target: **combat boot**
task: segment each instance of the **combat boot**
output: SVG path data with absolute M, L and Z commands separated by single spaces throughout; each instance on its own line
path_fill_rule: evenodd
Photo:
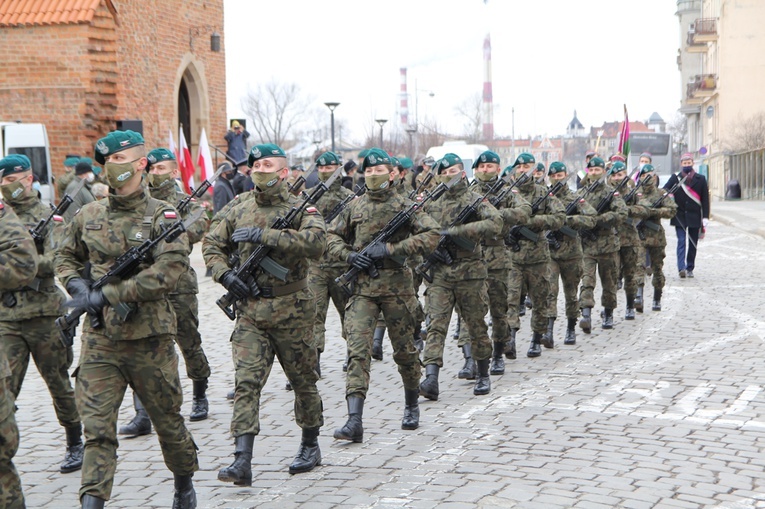
M 637 291 L 635 298 L 634 305 L 636 312 L 643 313 L 644 306 L 643 301 L 644 303 L 643 295 L 644 297 L 644 286 L 638 286 Z
M 526 312 L 526 305 L 525 307 L 526 297 L 523 295 L 521 295 L 520 302 L 518 308 L 518 316 L 521 317 L 525 316 Z
M 226 399 L 232 401 L 235 399 L 235 389 L 233 389 L 229 391 L 226 396 Z
M 604 309 L 602 327 L 604 329 L 613 329 L 614 325 L 613 318 L 613 309 L 606 308 Z
M 372 354 L 372 358 L 379 361 L 383 361 L 383 348 L 382 343 L 385 331 L 385 327 L 376 327 L 374 332 L 373 339 Z
M 306 472 L 321 464 L 321 454 L 319 446 L 318 439 L 320 428 L 311 428 L 303 429 L 301 443 L 298 452 L 289 467 L 289 473 L 294 474 Z
M 531 357 L 532 358 L 541 356 L 541 347 L 542 333 L 537 332 L 533 332 L 532 338 L 531 340 L 530 347 L 527 353 L 527 357 Z
M 625 320 L 635 320 L 635 296 L 626 296 L 626 307 Z
M 547 330 L 542 336 L 541 340 L 541 344 L 546 348 L 550 349 L 554 348 L 554 340 L 553 336 L 554 332 L 554 325 L 556 318 L 554 317 L 549 317 L 548 319 Z
M 527 294 L 525 297 L 525 304 L 526 308 L 531 309 L 533 308 L 533 303 L 531 298 L 530 295 Z
M 150 419 L 143 405 L 134 391 L 133 397 L 136 414 L 132 420 L 127 425 L 120 427 L 119 432 L 120 435 L 126 435 L 126 438 L 133 438 L 151 433 L 152 427 Z
M 287 391 L 291 391 L 293 390 L 291 382 L 288 380 L 285 384 L 285 390 Z
M 461 379 L 474 380 L 476 376 L 476 371 L 475 362 L 472 357 L 471 346 L 469 343 L 462 346 L 463 355 L 465 360 L 465 364 L 458 374 L 458 378 Z
M 198 421 L 207 419 L 208 415 L 208 401 L 206 397 L 206 391 L 208 384 L 207 379 L 197 381 L 193 381 L 193 397 L 192 410 L 190 416 L 190 421 Z
M 516 334 L 518 329 L 512 328 L 510 330 L 510 338 L 505 342 L 504 349 L 505 358 L 513 360 L 517 358 L 516 345 Z
M 357 396 L 351 396 L 347 398 L 347 404 L 349 417 L 345 425 L 341 428 L 336 429 L 333 436 L 337 440 L 346 440 L 361 444 L 363 440 L 363 431 L 362 418 L 364 402 L 364 398 Z
M 567 328 L 564 341 L 564 345 L 574 345 L 576 342 L 576 335 L 575 330 L 576 322 L 576 318 L 567 318 Z
M 84 494 L 81 499 L 81 509 L 104 509 L 105 500 L 93 496 L 88 494 Z
M 67 448 L 64 459 L 60 466 L 60 473 L 70 473 L 81 469 L 83 461 L 84 447 L 82 440 L 81 424 L 65 428 L 66 434 Z
M 254 442 L 254 434 L 245 434 L 235 437 L 235 461 L 229 466 L 219 471 L 218 480 L 225 482 L 232 482 L 238 486 L 252 486 L 252 474 L 251 467 L 252 453 Z
M 504 374 L 505 370 L 505 364 L 503 356 L 505 346 L 504 342 L 497 342 L 496 340 L 493 344 L 493 351 L 491 361 L 490 374 L 495 375 L 500 375 Z
M 320 379 L 322 378 L 320 365 L 321 351 L 317 349 L 317 352 L 316 371 L 319 378 Z
M 415 348 L 421 353 L 424 349 L 423 329 L 419 326 L 414 329 L 413 337 Z
M 591 307 L 586 307 L 581 309 L 582 317 L 579 322 L 580 327 L 584 333 L 589 334 L 591 333 Z
M 420 414 L 418 401 L 419 397 L 419 392 L 416 388 L 411 390 L 405 388 L 405 408 L 401 426 L 403 430 L 416 430 L 419 426 L 419 418 Z
M 489 394 L 491 387 L 491 381 L 489 375 L 489 359 L 484 359 L 482 360 L 477 360 L 476 363 L 478 369 L 478 373 L 473 391 L 474 395 L 484 395 Z
M 661 311 L 661 302 L 662 290 L 657 288 L 654 289 L 654 294 L 652 308 L 653 311 Z
M 434 401 L 438 400 L 439 391 L 438 380 L 440 367 L 434 364 L 428 364 L 426 367 L 426 378 L 420 385 L 419 394 L 427 399 Z
M 456 324 L 455 331 L 452 336 L 452 338 L 456 340 L 459 339 L 461 328 L 461 318 L 458 314 Z
M 347 349 L 346 353 L 346 357 L 344 362 L 342 366 L 342 370 L 343 372 L 347 372 L 350 355 L 349 351 Z
M 174 486 L 175 488 L 172 509 L 195 509 L 197 506 L 197 500 L 192 481 L 192 475 L 174 475 Z

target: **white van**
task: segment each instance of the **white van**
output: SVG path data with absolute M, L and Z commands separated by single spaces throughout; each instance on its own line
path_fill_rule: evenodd
M 453 153 L 457 155 L 462 159 L 468 179 L 472 179 L 473 175 L 473 171 L 472 167 L 473 163 L 481 154 L 489 149 L 486 145 L 478 144 L 469 144 L 465 141 L 449 141 L 440 146 L 431 147 L 428 151 L 426 155 L 432 157 L 436 160 L 441 158 L 448 153 Z
M 37 123 L 0 122 L 0 155 L 4 157 L 11 154 L 24 154 L 30 159 L 34 174 L 37 178 L 41 186 L 42 201 L 46 204 L 54 203 L 54 189 L 52 185 L 52 170 L 50 158 L 50 146 L 45 125 Z

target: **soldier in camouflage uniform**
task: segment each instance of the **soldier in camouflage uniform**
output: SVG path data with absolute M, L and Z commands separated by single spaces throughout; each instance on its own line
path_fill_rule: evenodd
M 255 435 L 260 433 L 259 412 L 261 394 L 276 355 L 295 393 L 294 413 L 297 423 L 302 429 L 302 439 L 298 453 L 288 470 L 291 474 L 309 471 L 322 462 L 317 438 L 323 422 L 323 407 L 316 385 L 318 378 L 316 349 L 314 345 L 315 299 L 308 282 L 309 260 L 319 260 L 327 243 L 325 224 L 317 208 L 310 206 L 295 218 L 290 229 L 277 230 L 270 227 L 278 217 L 285 217 L 299 199 L 288 193 L 286 181 L 289 171 L 285 154 L 277 145 L 263 144 L 252 148 L 248 160 L 255 188 L 250 199 L 242 201 L 221 218 L 215 230 L 208 234 L 203 243 L 203 253 L 207 266 L 211 267 L 214 280 L 221 283 L 238 301 L 238 319 L 231 339 L 236 372 L 236 386 L 231 432 L 235 439 L 235 460 L 232 465 L 219 471 L 218 480 L 239 485 L 252 485 L 251 461 Z M 261 293 L 256 297 L 250 297 L 254 289 L 239 278 L 229 264 L 229 257 L 237 248 L 242 262 L 260 245 L 270 248 L 269 256 L 289 270 L 286 282 L 265 271 L 258 270 L 253 277 Z
M 577 294 L 583 271 L 582 248 L 578 230 L 594 228 L 597 222 L 595 218 L 596 210 L 583 198 L 578 198 L 578 194 L 573 192 L 567 184 L 556 195 L 565 207 L 576 199 L 576 212 L 572 215 L 567 215 L 564 225 L 561 229 L 551 231 L 548 235 L 551 255 L 552 287 L 552 316 L 548 322 L 548 334 L 552 341 L 554 322 L 557 316 L 557 299 L 560 287 L 559 280 L 562 281 L 565 299 L 565 311 L 567 322 L 564 344 L 573 345 L 576 341 L 575 325 L 579 315 L 579 307 Z M 562 162 L 552 162 L 549 168 L 549 177 L 552 184 L 567 177 L 567 168 Z
M 141 264 L 137 273 L 128 279 L 106 284 L 102 289 L 92 290 L 89 282 L 80 277 L 86 263 L 90 264 L 93 281 L 101 278 L 124 252 L 161 233 L 160 223 L 175 223 L 178 214 L 173 207 L 151 197 L 142 180 L 147 161 L 142 135 L 131 131 L 114 131 L 96 143 L 95 159 L 104 166 L 111 191 L 107 199 L 85 205 L 67 226 L 56 261 L 56 273 L 72 296 L 71 306 L 86 310 L 91 317 L 102 315 L 101 326 L 95 329 L 91 320 L 85 319 L 79 364 L 75 372 L 77 405 L 83 420 L 86 442 L 80 494 L 83 509 L 101 508 L 110 497 L 116 468 L 117 430 L 117 409 L 123 399 L 127 384 L 140 397 L 156 429 L 165 463 L 175 476 L 174 508 L 196 508 L 196 497 L 192 482 L 193 473 L 198 469 L 196 447 L 180 413 L 182 394 L 174 342 L 176 318 L 167 295 L 175 289 L 180 278 L 188 269 L 188 240 L 184 234 L 170 242 L 160 242 L 151 253 L 151 259 Z M 128 317 L 117 311 L 131 308 Z
M 488 276 L 487 266 L 482 259 L 481 241 L 498 236 L 502 228 L 502 217 L 492 205 L 487 202 L 480 203 L 473 217 L 464 224 L 451 226 L 462 210 L 482 196 L 469 190 L 462 160 L 456 154 L 448 153 L 434 166 L 438 183 L 446 183 L 461 174 L 462 180 L 446 192 L 439 200 L 429 202 L 424 210 L 441 225 L 442 234 L 448 235 L 451 240 L 446 253 L 436 251 L 440 262 L 432 268 L 432 281 L 428 288 L 430 322 L 428 326 L 428 340 L 424 353 L 423 361 L 426 371 L 426 377 L 420 385 L 420 396 L 436 401 L 439 395 L 438 376 L 443 363 L 444 344 L 453 309 L 458 309 L 471 338 L 470 350 L 477 366 L 476 382 L 473 391 L 474 395 L 484 395 L 490 393 L 489 362 L 491 347 L 484 317 L 488 311 L 489 303 L 486 280 Z M 472 251 L 458 243 L 474 244 Z
M 659 207 L 654 207 L 654 203 L 665 193 L 663 189 L 658 188 L 658 177 L 655 172 L 654 167 L 650 164 L 645 164 L 641 170 L 641 177 L 650 176 L 643 185 L 643 192 L 639 202 L 646 210 L 646 216 L 644 224 L 640 231 L 644 237 L 644 245 L 651 262 L 652 272 L 652 284 L 654 291 L 652 311 L 661 311 L 661 296 L 665 281 L 663 270 L 666 244 L 665 232 L 660 220 L 674 218 L 677 211 L 677 206 L 672 196 L 666 197 Z M 637 289 L 642 294 L 642 285 Z
M 604 308 L 602 327 L 606 329 L 613 329 L 613 311 L 617 303 L 617 280 L 619 272 L 619 238 L 614 228 L 627 217 L 627 209 L 622 199 L 616 194 L 605 210 L 598 214 L 595 228 L 582 232 L 583 260 L 583 272 L 579 302 L 582 315 L 579 325 L 585 333 L 591 333 L 591 311 L 595 304 L 594 291 L 596 284 L 596 270 L 599 275 L 603 286 L 601 301 Z M 582 186 L 588 186 L 596 180 L 601 179 L 605 170 L 605 162 L 599 157 L 592 157 L 588 164 L 588 173 L 582 180 Z M 611 187 L 604 183 L 587 196 L 588 203 L 597 208 L 602 199 L 612 191 Z
M 208 415 L 208 402 L 206 396 L 207 381 L 210 375 L 209 363 L 203 350 L 201 337 L 198 331 L 198 306 L 197 299 L 198 287 L 196 274 L 189 261 L 188 269 L 180 279 L 174 292 L 168 295 L 176 316 L 177 328 L 175 339 L 180 348 L 185 360 L 187 374 L 193 383 L 193 399 L 190 421 L 197 421 L 206 419 Z M 151 196 L 174 206 L 189 196 L 178 188 L 176 179 L 181 176 L 174 153 L 164 148 L 151 150 L 147 155 L 149 172 L 146 178 Z M 119 434 L 126 435 L 130 438 L 151 433 L 151 421 L 138 397 L 133 394 L 136 416 L 126 425 L 119 428 Z M 187 235 L 190 248 L 202 239 L 207 230 L 207 218 L 203 215 L 187 229 Z M 180 216 L 184 219 L 202 209 L 194 199 Z
M 75 178 L 75 166 L 80 160 L 79 156 L 71 155 L 67 155 L 64 162 L 65 173 L 56 178 L 56 189 L 59 202 L 63 197 L 68 186 Z
M 38 264 L 37 273 L 33 281 L 28 285 L 3 293 L 0 308 L 0 340 L 12 373 L 11 389 L 15 399 L 20 392 L 31 356 L 53 399 L 54 408 L 60 424 L 66 431 L 67 449 L 65 457 L 59 468 L 63 474 L 81 469 L 83 450 L 81 424 L 74 397 L 74 391 L 69 380 L 69 369 L 73 361 L 73 350 L 62 345 L 55 323 L 56 318 L 64 311 L 65 295 L 56 285 L 54 275 L 54 257 L 65 228 L 62 216 L 54 216 L 37 241 Z M 20 221 L 30 230 L 51 214 L 50 208 L 42 204 L 32 186 L 33 178 L 31 164 L 26 155 L 14 154 L 0 160 L 0 171 L 2 175 L 1 189 L 6 205 L 12 206 Z
M 334 432 L 335 439 L 363 442 L 362 412 L 369 384 L 372 340 L 375 325 L 381 310 L 386 323 L 394 352 L 393 357 L 403 381 L 405 392 L 405 407 L 402 429 L 416 429 L 419 424 L 418 394 L 421 370 L 417 351 L 412 336 L 417 305 L 410 269 L 403 265 L 405 256 L 430 253 L 439 242 L 438 224 L 424 212 L 420 211 L 413 215 L 409 224 L 399 229 L 385 246 L 377 243 L 378 249 L 369 255 L 359 253 L 397 213 L 413 204 L 410 200 L 403 198 L 390 188 L 393 177 L 390 157 L 383 149 L 369 149 L 361 165 L 364 170 L 366 193 L 347 207 L 329 227 L 328 250 L 332 258 L 343 260 L 360 271 L 346 309 L 345 326 L 350 354 L 347 374 L 346 391 L 349 418 L 345 425 Z M 373 263 L 378 269 L 380 277 L 372 278 L 367 272 Z
M 554 304 L 551 300 L 552 275 L 550 269 L 550 252 L 545 234 L 545 230 L 558 230 L 563 226 L 565 219 L 563 207 L 556 197 L 551 196 L 546 199 L 523 227 L 510 241 L 513 263 L 508 285 L 509 289 L 508 293 L 511 322 L 511 328 L 517 323 L 517 310 L 520 299 L 519 292 L 524 281 L 533 303 L 531 323 L 532 335 L 527 357 L 540 357 L 543 335 L 547 329 L 548 309 Z M 522 197 L 531 204 L 549 194 L 546 187 L 539 184 L 532 178 L 517 187 Z M 535 171 L 536 163 L 534 156 L 529 153 L 522 153 L 517 158 L 513 166 L 518 174 Z M 552 348 L 553 344 L 545 341 L 545 347 Z
M 19 433 L 15 418 L 15 396 L 13 390 L 13 376 L 4 349 L 0 349 L 0 507 L 11 509 L 25 509 L 25 503 L 18 473 L 12 461 L 19 447 Z M 37 273 L 37 263 L 36 248 L 25 226 L 19 219 L 11 208 L 7 206 L 0 199 L 0 293 L 15 291 L 32 283 Z

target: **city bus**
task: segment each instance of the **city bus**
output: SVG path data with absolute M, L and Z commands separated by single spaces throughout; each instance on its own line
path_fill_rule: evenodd
M 672 159 L 673 159 L 673 150 L 672 135 L 668 133 L 646 132 L 630 133 L 630 151 L 628 163 L 629 168 L 637 167 L 641 152 L 649 152 L 652 156 L 652 163 L 660 180 L 660 185 L 667 181 L 669 177 L 674 171 Z

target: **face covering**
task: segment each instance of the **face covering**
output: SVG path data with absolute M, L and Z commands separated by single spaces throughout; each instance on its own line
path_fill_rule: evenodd
M 124 163 L 115 163 L 107 162 L 105 165 L 106 179 L 110 187 L 114 189 L 119 189 L 136 173 L 136 169 L 133 167 L 133 163 L 139 159 L 133 161 Z
M 14 181 L 15 182 L 1 186 L 0 187 L 3 197 L 7 202 L 12 203 L 16 202 L 24 196 L 24 186 L 21 180 Z
M 382 175 L 370 175 L 365 177 L 365 182 L 366 186 L 370 191 L 374 191 L 386 189 L 390 186 L 390 178 L 389 174 L 384 174 Z
M 479 172 L 475 172 L 475 178 L 481 182 L 489 182 L 496 179 L 497 175 L 496 173 Z
M 164 174 L 153 174 L 149 173 L 147 176 L 147 180 L 150 187 L 155 188 L 160 187 L 163 183 L 168 181 L 172 179 L 172 172 Z
M 317 172 L 319 180 L 323 182 L 325 182 L 330 179 L 334 172 Z
M 693 166 L 689 166 L 691 167 L 682 167 L 681 170 L 684 174 L 687 174 L 693 171 Z
M 91 173 L 88 174 L 86 178 L 87 182 L 91 183 L 95 181 L 95 174 L 91 172 Z
M 439 174 L 434 177 L 435 182 L 438 184 L 447 184 L 455 177 L 449 175 Z
M 284 180 L 279 178 L 279 171 L 274 172 L 254 172 L 251 174 L 251 178 L 256 187 L 262 192 L 268 194 L 277 194 L 281 187 L 280 183 Z

